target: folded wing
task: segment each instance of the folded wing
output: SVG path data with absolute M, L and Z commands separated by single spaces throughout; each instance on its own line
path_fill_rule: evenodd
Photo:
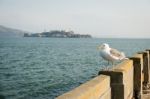
M 114 57 L 118 58 L 118 60 L 121 60 L 125 58 L 125 54 L 123 52 L 119 52 L 118 50 L 111 48 L 110 50 L 110 54 Z

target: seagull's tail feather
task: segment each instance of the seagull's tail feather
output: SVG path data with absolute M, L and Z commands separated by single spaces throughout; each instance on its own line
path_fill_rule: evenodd
M 122 51 L 121 53 L 121 57 L 120 60 L 123 60 L 128 59 L 128 57 L 127 59 L 125 55 Z
M 128 60 L 130 58 L 126 58 L 125 56 L 124 60 Z

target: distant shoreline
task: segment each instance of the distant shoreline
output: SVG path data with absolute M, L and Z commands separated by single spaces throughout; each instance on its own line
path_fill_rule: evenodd
M 85 34 L 76 34 L 72 31 L 66 31 L 62 30 L 60 31 L 56 30 L 54 31 L 47 32 L 37 33 L 32 34 L 26 33 L 24 33 L 24 37 L 43 37 L 56 38 L 92 38 L 92 36 L 87 34 L 83 35 Z

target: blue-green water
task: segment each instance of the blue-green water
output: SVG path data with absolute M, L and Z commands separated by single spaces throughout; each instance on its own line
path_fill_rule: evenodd
M 97 75 L 98 71 L 107 64 L 99 55 L 98 51 L 95 49 L 98 45 L 105 42 L 109 44 L 114 48 L 116 48 L 126 53 L 127 56 L 132 56 L 135 52 L 144 50 L 150 48 L 150 39 L 77 39 L 55 38 L 0 38 L 0 95 L 5 97 L 7 99 L 52 99 L 59 95 L 60 95 L 87 81 L 93 76 Z

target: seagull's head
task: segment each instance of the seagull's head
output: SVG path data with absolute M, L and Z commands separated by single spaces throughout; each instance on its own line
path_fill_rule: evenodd
M 109 49 L 109 45 L 105 43 L 102 44 L 102 45 L 97 48 L 101 50 L 108 49 Z

